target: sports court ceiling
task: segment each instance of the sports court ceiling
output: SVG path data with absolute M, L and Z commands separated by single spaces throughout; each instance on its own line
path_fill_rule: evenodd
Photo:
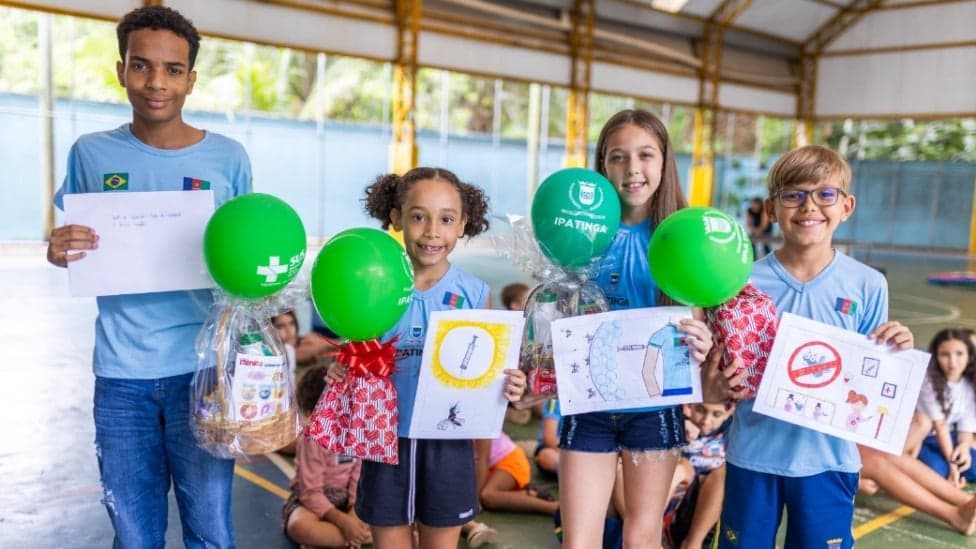
M 423 0 L 416 48 L 419 65 L 564 86 L 571 85 L 573 68 L 588 58 L 590 90 L 689 104 L 706 103 L 725 109 L 788 116 L 879 118 L 976 117 L 976 4 L 976 0 L 688 0 L 673 13 L 665 6 L 670 0 L 592 0 L 592 12 L 586 12 L 587 0 Z M 389 61 L 397 59 L 397 0 L 166 0 L 161 2 L 188 15 L 205 34 Z M 0 3 L 113 20 L 142 2 L 138 0 L 0 0 Z M 586 13 L 592 13 L 592 27 L 585 26 Z M 717 82 L 714 92 L 702 82 Z

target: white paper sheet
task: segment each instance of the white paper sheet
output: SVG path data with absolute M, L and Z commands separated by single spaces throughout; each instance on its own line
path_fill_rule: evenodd
M 901 454 L 930 358 L 928 353 L 916 350 L 894 351 L 888 346 L 875 343 L 863 335 L 785 312 L 781 318 L 765 372 L 757 392 L 753 411 L 800 426 L 838 437 L 894 454 Z
M 89 225 L 99 236 L 98 249 L 87 251 L 86 258 L 68 263 L 70 293 L 74 296 L 102 296 L 208 288 L 214 286 L 203 261 L 202 246 L 204 229 L 214 210 L 214 196 L 211 190 L 194 191 L 116 192 L 69 194 L 64 196 L 65 224 Z
M 504 382 L 504 369 L 517 367 L 524 322 L 522 311 L 467 309 L 431 312 L 424 346 L 423 357 L 409 433 L 409 438 L 432 439 L 494 439 L 500 434 L 507 405 L 502 389 Z
M 674 327 L 681 319 L 693 317 L 688 307 L 656 307 L 615 311 L 560 319 L 552 323 L 553 348 L 560 411 L 564 415 L 652 406 L 665 406 L 702 401 L 700 373 L 700 363 L 690 356 L 687 346 L 680 341 L 685 336 Z

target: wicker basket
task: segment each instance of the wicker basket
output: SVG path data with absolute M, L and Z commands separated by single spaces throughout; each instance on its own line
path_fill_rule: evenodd
M 228 458 L 267 453 L 278 449 L 294 441 L 300 428 L 294 401 L 288 409 L 274 416 L 255 421 L 238 420 L 228 413 L 228 404 L 231 398 L 230 389 L 227 384 L 230 378 L 225 371 L 225 353 L 234 352 L 229 345 L 218 345 L 214 389 L 204 397 L 203 406 L 195 407 L 193 421 L 193 433 L 199 445 L 213 454 Z M 218 323 L 216 341 L 224 341 L 231 312 L 226 310 Z M 206 409 L 210 413 L 202 413 Z

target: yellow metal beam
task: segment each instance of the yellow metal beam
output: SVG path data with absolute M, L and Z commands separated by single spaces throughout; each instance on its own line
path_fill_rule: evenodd
M 591 85 L 590 77 L 593 54 L 593 41 L 595 6 L 595 0 L 574 0 L 574 6 L 571 15 L 572 25 L 569 36 L 571 63 L 571 77 L 567 108 L 566 146 L 564 162 L 564 167 L 583 167 L 587 165 L 588 148 L 587 144 L 588 132 L 588 98 Z
M 393 173 L 402 174 L 416 166 L 418 159 L 418 149 L 416 145 L 415 107 L 416 82 L 418 65 L 417 58 L 418 39 L 422 9 L 422 0 L 395 0 L 397 34 L 397 57 L 394 64 L 394 83 L 392 113 L 392 138 L 390 158 L 390 168 Z
M 702 38 L 701 67 L 699 74 L 699 98 L 694 120 L 694 135 L 692 157 L 691 178 L 689 186 L 689 203 L 694 206 L 711 206 L 714 183 L 714 154 L 715 112 L 718 106 L 718 93 L 721 74 L 722 43 L 724 30 L 751 4 L 753 0 L 724 0 L 713 12 L 705 24 Z

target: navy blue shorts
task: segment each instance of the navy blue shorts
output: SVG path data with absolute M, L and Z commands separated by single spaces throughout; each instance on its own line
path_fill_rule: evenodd
M 418 523 L 433 527 L 450 527 L 462 525 L 474 517 L 478 509 L 475 474 L 473 441 L 469 440 L 422 440 L 398 438 L 398 465 L 394 466 L 370 461 L 363 461 L 355 510 L 360 519 L 371 526 L 384 527 Z
M 852 528 L 854 505 L 854 496 L 858 486 L 858 474 L 830 471 L 806 477 L 787 477 L 743 469 L 727 463 L 725 493 L 720 525 L 719 547 L 725 549 L 771 548 L 775 546 L 776 536 L 784 506 L 788 515 L 785 546 L 790 548 L 845 549 L 854 547 Z
M 685 445 L 684 422 L 683 414 L 680 407 L 671 407 L 657 410 L 637 412 L 593 412 L 564 416 L 561 424 L 559 448 L 563 449 L 586 452 L 607 453 L 625 450 L 636 452 L 671 450 Z

